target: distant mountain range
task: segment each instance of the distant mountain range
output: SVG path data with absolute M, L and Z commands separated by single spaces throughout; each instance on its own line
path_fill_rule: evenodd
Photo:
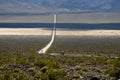
M 0 0 L 0 15 L 11 14 L 37 14 L 35 15 L 39 14 L 50 13 L 54 12 L 63 13 L 80 13 L 97 12 L 120 12 L 120 0 Z

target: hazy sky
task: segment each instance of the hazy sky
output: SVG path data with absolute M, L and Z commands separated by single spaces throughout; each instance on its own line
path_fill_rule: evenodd
M 62 15 L 61 17 L 65 18 L 67 18 L 62 21 L 64 21 L 68 20 L 67 23 L 68 21 L 73 22 L 77 22 L 75 21 L 77 17 L 78 22 L 97 22 L 101 21 L 106 22 L 106 21 L 111 22 L 120 22 L 119 18 L 120 14 L 120 0 L 0 0 L 0 22 L 23 22 L 21 21 L 29 22 L 42 22 L 46 21 L 49 22 L 49 20 L 46 20 L 50 17 L 41 16 L 41 14 L 50 14 L 55 12 L 60 15 L 61 14 L 70 14 L 68 15 L 66 15 L 66 17 Z M 71 14 L 75 14 L 70 16 L 69 15 Z M 76 14 L 80 14 L 76 16 L 75 16 Z M 87 16 L 89 17 L 86 17 Z

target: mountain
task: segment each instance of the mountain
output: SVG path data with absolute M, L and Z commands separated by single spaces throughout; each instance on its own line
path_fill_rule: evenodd
M 68 12 L 66 13 L 77 12 L 97 12 L 95 11 L 102 12 L 120 12 L 120 4 L 119 6 L 120 0 L 0 0 L 0 14 L 11 14 L 16 13 L 14 14 L 19 13 L 17 14 L 22 13 L 26 13 L 30 14 L 29 13 L 33 14 L 46 13 L 56 12 L 63 13 Z

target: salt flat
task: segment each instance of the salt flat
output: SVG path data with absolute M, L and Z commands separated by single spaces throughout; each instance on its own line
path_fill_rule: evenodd
M 57 29 L 56 35 L 57 35 L 70 36 L 68 35 L 73 36 L 120 36 L 120 30 L 63 30 Z M 0 35 L 51 35 L 51 30 L 47 29 L 39 28 L 0 28 Z

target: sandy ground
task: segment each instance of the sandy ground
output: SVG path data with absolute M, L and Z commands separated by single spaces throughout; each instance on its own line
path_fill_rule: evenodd
M 75 36 L 120 36 L 120 30 L 57 30 L 56 34 L 59 35 L 72 36 L 72 35 Z M 51 35 L 51 30 L 44 29 L 38 28 L 0 28 L 0 35 Z

